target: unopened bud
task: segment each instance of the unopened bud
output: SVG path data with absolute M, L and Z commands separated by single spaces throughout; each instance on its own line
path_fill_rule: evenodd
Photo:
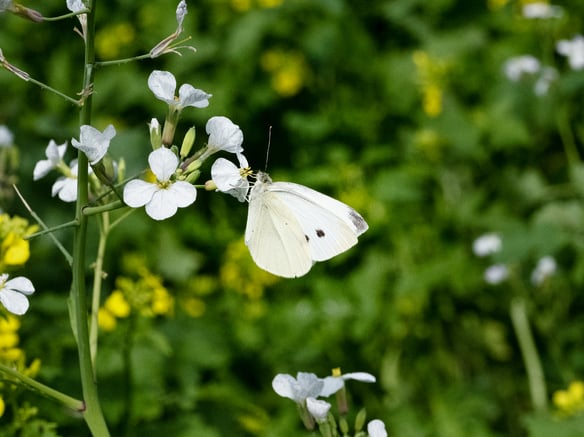
M 117 169 L 117 182 L 120 183 L 125 179 L 126 166 L 124 158 L 120 158 L 118 162 Z
M 207 191 L 213 191 L 217 190 L 217 186 L 215 182 L 212 180 L 207 180 L 204 185 L 204 189 Z
M 196 135 L 196 131 L 194 126 L 189 129 L 188 130 L 183 139 L 182 145 L 180 151 L 180 157 L 184 159 L 187 155 L 188 156 L 191 150 L 195 140 Z
M 162 138 L 160 124 L 156 118 L 152 118 L 151 122 L 148 124 L 150 132 L 150 139 L 153 150 L 160 148 L 162 144 Z
M 198 170 L 191 173 L 186 177 L 186 181 L 190 183 L 194 183 L 198 178 L 200 175 L 200 170 L 199 172 Z
M 360 431 L 362 430 L 364 426 L 366 421 L 367 415 L 365 408 L 362 408 L 357 414 L 355 420 L 355 429 L 356 431 Z
M 14 4 L 11 9 L 11 13 L 12 12 L 17 15 L 30 20 L 34 22 L 42 22 L 44 19 L 41 13 L 37 11 L 23 6 L 19 4 Z
M 201 167 L 202 163 L 202 161 L 198 159 L 196 159 L 187 166 L 186 171 L 187 172 L 192 172 L 199 169 Z

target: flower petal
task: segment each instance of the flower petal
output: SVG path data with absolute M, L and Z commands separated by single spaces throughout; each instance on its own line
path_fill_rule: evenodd
M 306 407 L 309 412 L 318 423 L 322 422 L 327 420 L 328 413 L 331 408 L 331 404 L 327 402 L 322 400 L 318 400 L 313 397 L 308 397 L 306 400 Z
M 188 84 L 182 84 L 179 90 L 179 106 L 182 108 L 186 107 L 191 106 L 199 108 L 203 108 L 208 107 L 209 103 L 208 99 L 213 96 L 209 94 Z
M 132 180 L 125 185 L 123 195 L 124 202 L 129 206 L 135 208 L 143 206 L 150 202 L 155 192 L 159 189 L 156 184 L 149 183 L 141 180 Z
M 0 290 L 0 301 L 8 311 L 14 314 L 19 315 L 25 314 L 29 307 L 28 299 L 25 295 L 20 293 L 13 290 L 7 289 L 5 288 Z
M 5 283 L 5 288 L 13 290 L 28 295 L 32 294 L 35 290 L 33 284 L 28 278 L 21 276 L 13 278 Z
M 320 396 L 327 397 L 335 393 L 341 389 L 344 385 L 343 379 L 339 377 L 330 376 L 325 378 L 323 382 L 324 382 L 319 394 Z
M 385 425 L 382 421 L 378 419 L 373 419 L 375 420 L 370 421 L 367 426 L 367 431 L 370 437 L 387 437 L 388 435 L 386 430 Z
M 197 194 L 196 188 L 191 184 L 185 181 L 177 181 L 171 186 L 167 189 L 174 197 L 176 204 L 179 208 L 183 208 L 188 206 L 195 202 Z
M 343 380 L 355 380 L 363 382 L 373 383 L 376 382 L 376 377 L 371 374 L 364 372 L 355 372 L 351 373 L 343 374 L 342 377 Z
M 226 117 L 220 116 L 215 116 L 208 120 L 206 127 L 206 132 L 209 134 L 208 147 L 218 150 L 222 150 L 233 153 L 240 153 L 244 150 L 241 146 L 243 141 L 243 133 L 239 127 Z
M 154 70 L 150 75 L 148 79 L 148 85 L 150 89 L 158 99 L 170 104 L 174 104 L 174 94 L 176 87 L 176 79 L 172 73 L 165 71 Z
M 53 163 L 49 160 L 41 160 L 36 163 L 33 172 L 33 180 L 37 180 L 43 177 L 51 171 L 54 167 Z
M 157 178 L 158 181 L 163 182 L 169 181 L 170 178 L 174 173 L 178 167 L 179 161 L 176 155 L 169 149 L 162 147 L 150 153 L 148 160 L 151 169 L 153 173 Z
M 154 193 L 151 200 L 146 206 L 146 213 L 152 218 L 156 220 L 163 220 L 172 216 L 176 213 L 178 208 L 175 197 L 169 190 L 161 189 Z
M 272 384 L 272 388 L 279 396 L 288 398 L 296 401 L 297 400 L 295 396 L 296 392 L 295 388 L 296 384 L 295 378 L 288 374 L 279 374 L 274 377 Z

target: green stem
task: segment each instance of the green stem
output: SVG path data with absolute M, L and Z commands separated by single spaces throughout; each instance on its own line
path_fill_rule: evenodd
M 97 253 L 94 271 L 93 293 L 91 311 L 90 339 L 91 360 L 95 370 L 95 362 L 97 354 L 98 326 L 98 315 L 103 276 L 103 264 L 105 255 L 105 251 L 110 228 L 110 221 L 109 214 L 106 212 L 102 214 Z
M 557 120 L 558 130 L 564 147 L 564 151 L 569 165 L 572 166 L 580 162 L 580 158 L 570 123 L 569 118 L 569 112 L 565 105 L 562 105 L 557 112 Z
M 83 208 L 83 213 L 85 216 L 89 216 L 103 213 L 121 208 L 125 206 L 123 202 L 119 200 L 106 204 L 92 207 L 86 206 L 88 207 Z
M 84 410 L 84 405 L 83 401 L 76 399 L 43 384 L 3 364 L 0 364 L 0 372 L 10 376 L 16 379 L 29 388 L 37 391 L 44 395 L 61 403 L 72 410 L 80 412 Z
M 115 60 L 109 61 L 103 61 L 97 62 L 95 63 L 95 67 L 103 67 L 108 66 L 119 65 L 129 63 L 134 61 L 146 59 L 150 59 L 151 58 L 150 54 L 145 54 L 137 56 L 134 57 Z
M 43 17 L 43 21 L 57 21 L 77 16 L 85 14 L 89 12 L 89 10 L 85 9 L 77 12 L 71 12 L 67 14 L 62 15 L 53 17 Z
M 25 237 L 28 240 L 36 237 L 55 232 L 55 231 L 68 228 L 75 227 L 79 224 L 76 220 L 72 220 L 72 221 L 55 226 L 50 228 L 46 228 L 41 231 L 37 232 L 36 232 Z
M 511 301 L 510 310 L 510 314 L 515 333 L 517 337 L 527 374 L 531 399 L 533 406 L 536 411 L 543 412 L 547 410 L 547 390 L 543 371 L 537 350 L 530 327 L 528 319 L 525 300 L 522 298 L 515 298 Z
M 38 86 L 42 89 L 48 90 L 49 91 L 61 97 L 67 101 L 79 107 L 81 105 L 80 101 L 73 98 L 55 89 L 44 83 L 30 77 L 29 76 L 28 81 Z
M 88 161 L 86 155 L 79 150 L 78 157 L 78 176 L 76 214 L 76 219 L 79 223 L 74 235 L 73 250 L 72 284 L 73 318 L 75 325 L 83 396 L 86 406 L 83 416 L 93 436 L 106 437 L 110 435 L 104 418 L 98 396 L 90 345 L 88 322 L 88 306 L 85 281 L 86 249 L 88 218 L 83 212 L 83 208 L 88 202 Z M 90 0 L 88 5 L 91 12 L 87 16 L 87 29 L 85 55 L 83 89 L 90 89 L 93 82 L 93 68 L 95 60 L 95 14 L 97 0 Z M 80 125 L 91 125 L 92 96 L 90 93 L 81 109 L 80 118 Z

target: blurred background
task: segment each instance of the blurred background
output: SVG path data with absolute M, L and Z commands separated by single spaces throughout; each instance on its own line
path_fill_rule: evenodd
M 304 184 L 352 205 L 371 225 L 353 250 L 314 267 L 307 276 L 292 281 L 273 277 L 255 267 L 242 240 L 248 206 L 224 194 L 200 190 L 195 204 L 160 224 L 138 210 L 113 230 L 107 249 L 98 367 L 99 388 L 113 435 L 240 436 L 306 436 L 293 403 L 274 394 L 270 382 L 277 373 L 313 372 L 323 377 L 339 366 L 343 372 L 366 371 L 377 376 L 377 384 L 347 383 L 352 416 L 365 405 L 369 417 L 383 419 L 391 436 L 582 436 L 584 403 L 584 295 L 584 167 L 582 163 L 584 67 L 577 62 L 584 49 L 557 50 L 558 41 L 570 41 L 584 30 L 584 3 L 574 0 L 539 7 L 543 15 L 531 16 L 527 1 L 385 0 L 190 0 L 183 33 L 198 51 L 101 68 L 95 73 L 93 126 L 101 130 L 112 122 L 117 131 L 109 153 L 125 160 L 129 176 L 145 168 L 150 147 L 148 124 L 153 116 L 162 122 L 168 108 L 149 91 L 146 80 L 152 70 L 170 70 L 179 84 L 188 83 L 213 95 L 208 109 L 185 108 L 177 132 L 178 143 L 189 127 L 197 127 L 197 147 L 206 144 L 205 123 L 212 116 L 225 115 L 243 129 L 245 153 L 253 169 L 264 169 L 271 127 L 271 146 L 267 167 L 273 179 Z M 14 146 L 4 148 L 0 209 L 34 222 L 9 186 L 15 182 L 38 216 L 52 226 L 72 220 L 74 207 L 50 196 L 56 172 L 33 183 L 32 170 L 52 138 L 59 144 L 79 136 L 78 110 L 61 98 L 0 70 L 0 122 L 14 134 Z M 48 237 L 33 239 L 28 263 L 14 272 L 31 278 L 37 290 L 18 331 L 27 362 L 40 358 L 39 380 L 80 397 L 76 352 L 66 309 L 71 276 L 67 264 Z M 83 48 L 76 19 L 36 24 L 3 12 L 0 16 L 0 46 L 8 62 L 73 98 L 82 84 Z M 105 61 L 142 55 L 176 29 L 176 0 L 98 2 L 96 58 Z M 37 429 L 38 435 L 87 435 L 83 421 L 33 393 L 3 387 L 3 396 L 13 402 L 0 421 Z M 534 405 L 516 323 L 509 310 L 521 300 L 543 373 L 546 405 Z M 472 247 L 477 237 L 495 232 L 502 247 L 483 256 Z M 62 0 L 25 3 L 49 17 L 68 13 Z M 552 257 L 555 267 L 533 277 L 541 257 Z M 504 273 L 495 280 L 485 270 L 496 264 Z M 210 178 L 210 160 L 202 169 L 201 183 Z M 56 236 L 69 245 L 71 233 L 61 230 Z M 91 241 L 88 254 L 92 261 L 96 242 Z M 66 162 L 76 155 L 68 149 Z

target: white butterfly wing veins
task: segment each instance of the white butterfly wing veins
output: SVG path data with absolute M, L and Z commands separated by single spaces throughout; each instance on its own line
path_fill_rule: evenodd
M 357 237 L 368 229 L 368 225 L 359 213 L 344 203 L 304 186 L 286 182 L 273 182 L 266 173 L 258 172 L 257 181 L 250 193 L 248 218 L 245 235 L 245 241 L 256 264 L 260 267 L 276 275 L 284 277 L 298 277 L 308 273 L 314 262 L 327 260 L 349 249 L 357 243 Z

